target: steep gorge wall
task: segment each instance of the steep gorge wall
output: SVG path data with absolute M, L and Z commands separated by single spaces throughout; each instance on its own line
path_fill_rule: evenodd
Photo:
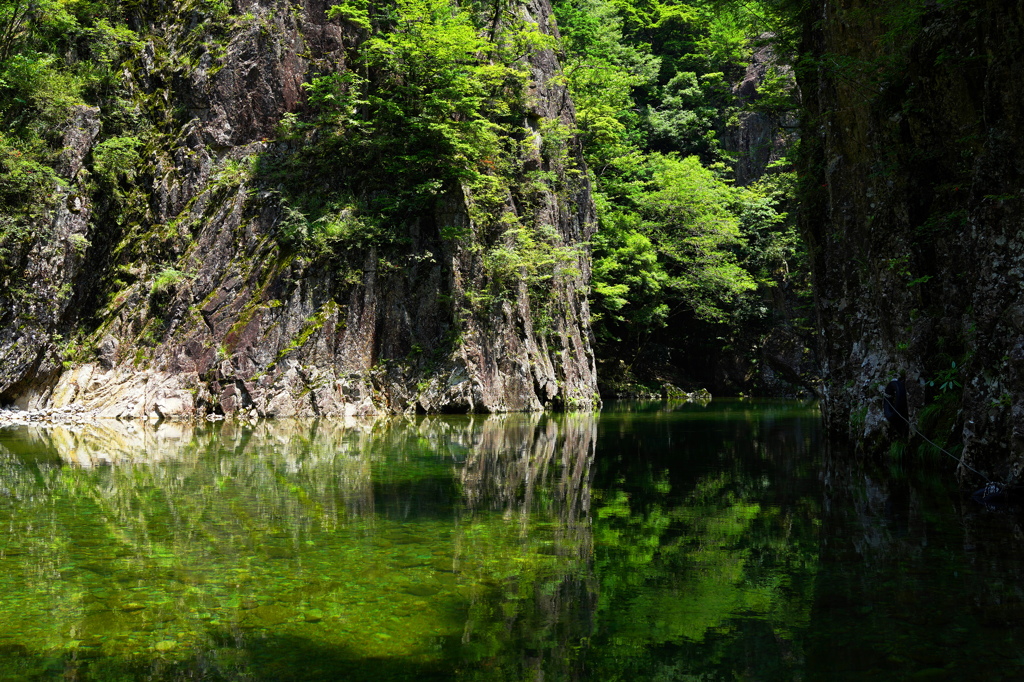
M 502 210 L 545 232 L 562 257 L 553 264 L 542 298 L 522 280 L 498 296 L 480 297 L 495 286 L 486 256 L 495 249 L 514 247 L 515 235 L 479 226 L 472 216 L 473 194 L 466 188 L 447 188 L 431 210 L 391 228 L 401 234 L 401 249 L 349 248 L 346 257 L 288 249 L 278 237 L 288 211 L 274 186 L 245 170 L 255 161 L 295 154 L 297 142 L 277 136 L 283 116 L 306 111 L 304 84 L 314 73 L 346 72 L 346 49 L 360 39 L 355 28 L 326 18 L 327 3 L 311 0 L 295 5 L 277 0 L 236 0 L 231 30 L 208 29 L 197 2 L 180 2 L 169 8 L 140 11 L 132 28 L 147 40 L 124 82 L 134 113 L 163 132 L 141 148 L 139 168 L 122 169 L 122 187 L 96 182 L 95 155 L 105 111 L 78 106 L 65 131 L 61 173 L 67 180 L 40 214 L 36 236 L 19 245 L 0 283 L 0 402 L 30 407 L 81 404 L 111 417 L 188 417 L 214 413 L 272 416 L 361 414 L 394 411 L 519 411 L 557 407 L 588 410 L 598 403 L 587 299 L 590 269 L 587 245 L 596 221 L 578 146 L 570 137 L 556 154 L 537 131 L 554 122 L 571 131 L 575 116 L 552 49 L 536 49 L 526 59 L 530 78 L 523 128 L 532 131 L 518 165 L 548 174 L 529 207 L 523 207 L 513 186 Z M 512 8 L 549 34 L 554 32 L 548 0 L 531 0 Z
M 965 463 L 1001 480 L 1017 480 L 1024 465 L 1024 233 L 1021 229 L 1024 92 L 1020 63 L 1024 34 L 1024 2 L 888 2 L 841 0 L 815 3 L 805 20 L 807 60 L 800 75 L 803 103 L 807 111 L 803 135 L 803 229 L 812 253 L 825 385 L 824 410 L 830 434 L 882 445 L 901 436 L 882 417 L 882 388 L 901 375 L 907 386 L 910 420 L 919 431 L 956 452 L 961 445 Z M 930 449 L 928 457 L 945 457 Z

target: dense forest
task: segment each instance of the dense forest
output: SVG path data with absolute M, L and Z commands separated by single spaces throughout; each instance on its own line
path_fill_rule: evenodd
M 351 414 L 378 411 L 495 411 L 595 407 L 601 398 L 710 388 L 714 393 L 819 394 L 831 433 L 888 445 L 907 425 L 1013 478 L 1022 448 L 1020 238 L 1013 221 L 1020 172 L 1012 164 L 1019 7 L 956 0 L 881 2 L 583 0 L 342 2 L 5 0 L 0 9 L 0 401 L 31 406 L 88 403 L 112 416 Z M 906 387 L 905 426 L 884 421 L 881 389 L 898 377 Z
M 702 385 L 717 391 L 793 392 L 807 366 L 801 359 L 812 317 L 805 255 L 795 227 L 795 175 L 790 154 L 795 152 L 797 99 L 791 64 L 795 56 L 785 22 L 768 3 L 555 3 L 564 47 L 564 69 L 578 112 L 578 125 L 595 191 L 600 226 L 594 241 L 593 312 L 602 382 L 613 388 L 616 381 L 668 379 Z

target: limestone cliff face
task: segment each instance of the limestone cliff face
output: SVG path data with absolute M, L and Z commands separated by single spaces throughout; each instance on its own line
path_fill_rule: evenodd
M 1024 253 L 1021 125 L 1024 118 L 1024 88 L 1018 54 L 1024 35 L 1024 2 L 889 3 L 842 0 L 816 3 L 807 21 L 806 45 L 813 59 L 801 75 L 802 97 L 810 115 L 804 125 L 804 231 L 812 249 L 825 385 L 825 414 L 830 433 L 870 441 L 895 437 L 882 416 L 882 386 L 900 375 L 906 378 L 910 420 L 920 432 L 954 449 L 962 443 L 965 462 L 996 478 L 1018 479 L 1024 464 Z
M 491 283 L 483 256 L 509 235 L 488 233 L 473 222 L 468 190 L 448 190 L 432 210 L 401 226 L 405 247 L 398 255 L 365 248 L 355 266 L 341 267 L 329 256 L 290 252 L 275 238 L 286 211 L 273 187 L 235 171 L 255 157 L 289 153 L 292 142 L 275 140 L 281 119 L 306 107 L 303 85 L 313 74 L 347 70 L 344 47 L 359 39 L 354 29 L 328 19 L 322 1 L 235 0 L 235 26 L 217 41 L 200 42 L 184 1 L 176 14 L 138 15 L 136 31 L 149 38 L 127 83 L 137 113 L 165 132 L 161 143 L 141 148 L 131 196 L 115 196 L 106 185 L 86 182 L 103 112 L 82 106 L 65 131 L 65 177 L 69 180 L 41 220 L 39 235 L 19 253 L 15 271 L 0 287 L 0 401 L 28 407 L 79 403 L 113 417 L 185 417 L 244 411 L 264 416 L 333 415 L 415 410 L 497 412 L 597 406 L 595 366 L 589 335 L 589 254 L 585 246 L 595 226 L 594 210 L 577 145 L 569 139 L 567 152 L 555 161 L 537 141 L 518 162 L 552 176 L 530 220 L 552 228 L 556 245 L 575 255 L 556 264 L 542 308 L 525 283 L 483 305 L 473 296 Z M 555 121 L 572 130 L 574 115 L 554 52 L 544 48 L 529 57 L 528 119 L 536 126 Z M 548 0 L 530 0 L 515 7 L 549 33 L 554 32 Z M 460 229 L 469 240 L 445 239 L 441 227 Z M 506 211 L 522 210 L 510 196 Z

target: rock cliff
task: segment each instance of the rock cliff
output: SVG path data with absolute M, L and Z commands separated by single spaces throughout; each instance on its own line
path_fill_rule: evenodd
M 521 186 L 505 187 L 500 213 L 543 235 L 547 249 L 560 255 L 545 262 L 548 272 L 533 283 L 515 277 L 497 293 L 492 254 L 515 249 L 517 233 L 483 226 L 472 209 L 477 199 L 469 186 L 442 186 L 428 209 L 384 227 L 401 236 L 389 246 L 366 244 L 311 251 L 293 248 L 279 237 L 290 213 L 279 184 L 258 171 L 282 159 L 297 158 L 304 142 L 281 133 L 288 118 L 310 115 L 306 84 L 316 75 L 352 73 L 348 55 L 365 37 L 357 25 L 329 18 L 323 1 L 236 0 L 225 18 L 211 19 L 205 2 L 187 1 L 163 5 L 140 3 L 129 23 L 143 43 L 124 71 L 122 99 L 137 128 L 151 131 L 137 140 L 106 137 L 108 111 L 80 105 L 67 124 L 58 172 L 64 179 L 35 219 L 33 235 L 10 246 L 11 257 L 0 271 L 0 403 L 31 408 L 79 404 L 110 417 L 184 418 L 214 413 L 271 416 L 330 416 L 418 410 L 488 412 L 594 408 L 598 403 L 587 299 L 590 271 L 587 243 L 595 226 L 594 210 L 578 146 L 570 136 L 554 146 L 542 133 L 555 127 L 574 128 L 574 114 L 553 49 L 540 45 L 521 58 L 528 80 L 520 126 L 526 132 L 512 175 L 544 174 L 530 185 L 530 202 Z M 529 0 L 511 11 L 549 36 L 554 32 L 548 0 Z M 313 178 L 313 190 L 331 193 L 331 178 Z
M 1022 193 L 1020 128 L 1024 110 L 1018 48 L 1024 38 L 1024 2 L 866 2 L 843 0 L 817 3 L 805 18 L 807 59 L 799 76 L 808 117 L 803 127 L 803 229 L 812 253 L 822 364 L 826 376 L 824 410 L 829 433 L 901 451 L 899 429 L 884 421 L 881 390 L 890 380 L 905 378 L 910 420 L 915 429 L 992 478 L 1017 480 L 1024 465 L 1024 235 L 1020 228 Z M 911 447 L 954 468 L 956 464 L 915 436 Z

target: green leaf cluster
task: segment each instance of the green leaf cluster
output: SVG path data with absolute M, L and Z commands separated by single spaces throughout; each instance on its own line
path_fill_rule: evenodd
M 365 30 L 369 35 L 349 51 L 357 70 L 317 75 L 305 86 L 316 113 L 314 123 L 318 130 L 338 138 L 334 141 L 349 154 L 375 166 L 371 174 L 382 182 L 399 183 L 413 192 L 427 190 L 435 182 L 471 182 L 502 163 L 515 118 L 523 115 L 525 87 L 530 75 L 522 57 L 549 44 L 532 23 L 502 19 L 502 30 L 486 33 L 483 18 L 472 6 L 462 6 L 447 0 L 399 0 L 392 6 L 377 7 L 371 12 L 366 2 L 350 2 L 332 7 L 328 15 Z
M 100 105 L 110 114 L 102 130 L 114 140 L 108 143 L 101 142 L 97 157 L 104 167 L 100 175 L 119 172 L 130 175 L 140 159 L 127 156 L 126 137 L 118 137 L 124 125 L 117 115 L 127 106 L 121 96 L 123 64 L 142 48 L 140 38 L 127 25 L 124 4 L 91 0 L 0 0 L 0 210 L 28 225 L 48 203 L 55 190 L 69 180 L 58 178 L 57 170 L 62 153 L 62 136 L 74 107 L 81 105 Z M 103 163 L 104 150 L 112 152 Z
M 142 47 L 138 36 L 126 25 L 122 3 L 81 0 L 3 0 L 0 4 L 0 125 L 27 140 L 37 136 L 47 140 L 52 130 L 59 127 L 71 106 L 92 102 L 116 86 L 121 78 L 120 63 Z
M 344 208 L 356 223 L 378 226 L 376 244 L 399 244 L 405 239 L 400 225 L 432 213 L 442 199 L 461 191 L 479 225 L 519 229 L 523 224 L 504 225 L 509 193 L 520 177 L 524 141 L 533 139 L 526 126 L 527 86 L 531 78 L 527 57 L 554 44 L 530 19 L 502 3 L 482 6 L 448 0 L 401 0 L 383 5 L 353 0 L 330 7 L 327 17 L 358 33 L 346 48 L 347 70 L 317 73 L 304 85 L 311 111 L 308 115 L 289 115 L 281 122 L 281 134 L 299 142 L 300 152 L 288 157 L 266 157 L 257 165 L 256 178 L 279 189 L 290 206 L 306 214 L 311 229 L 295 229 L 302 221 L 285 221 L 282 239 L 296 246 L 327 243 L 320 236 L 323 212 L 305 208 L 321 202 L 317 195 L 335 193 L 347 197 Z
M 630 358 L 651 338 L 684 340 L 683 325 L 706 337 L 728 337 L 767 323 L 766 291 L 788 281 L 806 266 L 803 251 L 789 208 L 794 194 L 792 175 L 784 161 L 757 183 L 738 188 L 731 181 L 733 159 L 723 140 L 745 110 L 778 117 L 794 112 L 791 75 L 773 66 L 753 102 L 740 102 L 729 84 L 738 81 L 760 39 L 783 10 L 772 3 L 737 3 L 697 0 L 675 3 L 641 0 L 555 0 L 555 10 L 562 36 L 566 79 L 576 105 L 579 131 L 592 175 L 600 225 L 593 247 L 592 307 L 600 356 Z

